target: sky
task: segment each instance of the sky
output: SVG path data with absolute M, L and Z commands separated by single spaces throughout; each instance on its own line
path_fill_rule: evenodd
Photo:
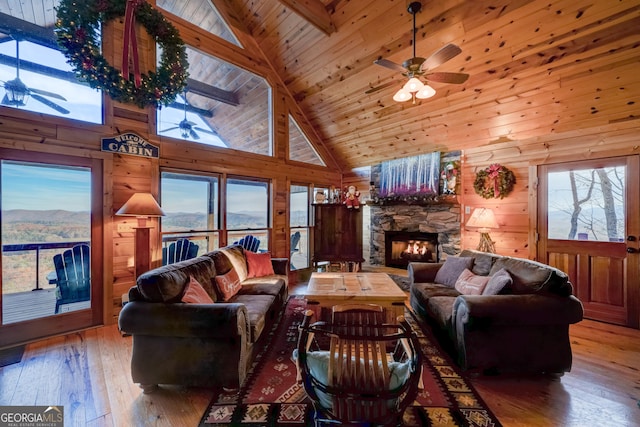
M 89 169 L 83 168 L 55 168 L 32 164 L 28 166 L 7 161 L 2 161 L 1 166 L 1 201 L 3 210 L 21 209 L 34 210 L 52 210 L 59 209 L 71 211 L 90 211 L 91 189 L 91 174 Z

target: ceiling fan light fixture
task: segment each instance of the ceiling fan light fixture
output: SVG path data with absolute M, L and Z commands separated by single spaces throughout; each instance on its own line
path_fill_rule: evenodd
M 426 84 L 415 94 L 416 98 L 421 99 L 426 99 L 431 97 L 435 95 L 436 93 L 435 89 L 434 89 L 430 86 Z
M 403 87 L 403 89 L 409 92 L 417 92 L 419 91 L 423 88 L 424 84 L 418 79 L 414 77 L 411 77 Z
M 393 100 L 397 102 L 405 102 L 411 99 L 412 99 L 412 94 L 403 87 L 399 90 L 397 91 L 393 97 Z
M 27 87 L 23 82 L 18 79 L 14 79 L 5 83 L 5 89 L 9 104 L 17 106 L 22 106 L 26 105 L 28 98 L 29 93 Z

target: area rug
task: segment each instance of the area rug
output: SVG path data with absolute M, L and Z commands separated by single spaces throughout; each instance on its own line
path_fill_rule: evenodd
M 408 292 L 410 291 L 410 285 L 411 283 L 409 278 L 405 276 L 398 275 L 389 273 L 388 275 L 403 291 Z
M 20 346 L 14 347 L 0 350 L 0 367 L 2 367 L 21 362 L 24 352 L 25 348 L 24 344 Z
M 237 392 L 214 391 L 214 395 L 200 422 L 199 427 L 232 426 L 313 426 L 313 408 L 306 396 L 302 385 L 296 382 L 296 368 L 291 359 L 292 350 L 297 346 L 298 329 L 306 309 L 306 301 L 300 296 L 294 296 L 289 299 L 283 316 L 270 332 L 264 351 L 258 355 L 242 388 Z M 408 309 L 405 316 L 418 336 L 424 356 L 423 378 L 424 386 L 413 405 L 405 411 L 403 425 L 409 427 L 417 426 L 450 427 L 456 426 L 475 427 L 497 427 L 501 425 L 466 379 L 452 363 L 449 357 L 436 343 L 428 329 L 421 327 Z

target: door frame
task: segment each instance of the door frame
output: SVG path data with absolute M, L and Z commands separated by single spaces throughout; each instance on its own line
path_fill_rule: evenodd
M 0 348 L 12 345 L 20 344 L 43 338 L 101 325 L 105 323 L 105 310 L 108 297 L 105 293 L 104 280 L 105 253 L 104 224 L 106 206 L 104 196 L 104 180 L 106 169 L 110 170 L 111 161 L 107 162 L 99 156 L 91 157 L 35 152 L 24 150 L 17 150 L 0 147 L 0 158 L 4 160 L 10 160 L 44 164 L 85 167 L 90 168 L 91 172 L 91 309 L 78 310 L 6 325 L 0 325 Z M 2 268 L 2 260 L 0 256 L 0 273 Z M 0 304 L 2 299 L 2 293 L 0 287 Z
M 555 170 L 570 170 L 571 166 L 586 166 L 590 168 L 605 167 L 624 164 L 626 168 L 625 205 L 625 246 L 632 252 L 624 253 L 624 304 L 626 308 L 626 326 L 640 329 L 640 214 L 640 158 L 639 154 L 630 156 L 603 158 L 599 159 L 575 160 L 550 164 L 543 164 L 530 167 L 530 186 L 533 190 L 531 195 L 530 212 L 530 241 L 534 242 L 534 248 L 535 260 L 548 264 L 545 234 L 547 225 L 546 221 L 547 193 L 545 174 Z M 565 247 L 570 248 L 572 240 L 565 240 Z M 579 298 L 580 290 L 584 293 L 585 289 L 573 289 Z M 627 236 L 631 236 L 635 240 L 629 240 Z M 619 247 L 616 252 L 621 252 Z M 593 319 L 605 321 L 605 319 Z

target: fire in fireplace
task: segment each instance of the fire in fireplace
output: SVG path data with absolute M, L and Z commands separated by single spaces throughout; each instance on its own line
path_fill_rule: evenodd
M 405 268 L 409 262 L 437 262 L 439 258 L 438 249 L 438 237 L 437 233 L 410 232 L 402 231 L 387 231 L 385 234 L 385 265 L 390 267 Z

